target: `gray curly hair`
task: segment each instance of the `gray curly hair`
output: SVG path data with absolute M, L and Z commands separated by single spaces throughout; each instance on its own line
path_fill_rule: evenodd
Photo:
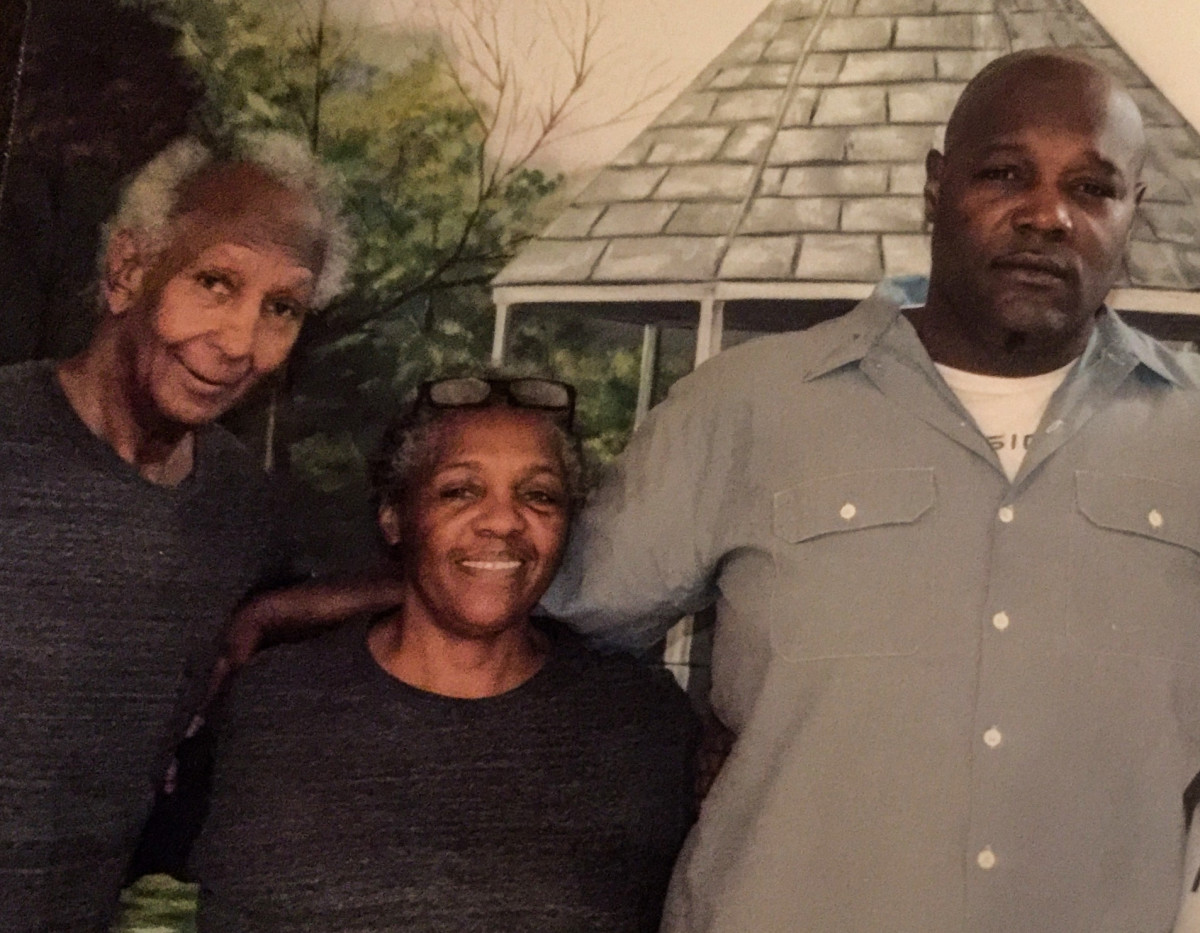
M 411 500 L 411 495 L 427 470 L 431 469 L 440 455 L 447 425 L 462 409 L 436 409 L 414 403 L 405 408 L 388 426 L 370 464 L 370 479 L 375 506 L 389 505 L 404 511 Z M 567 430 L 547 416 L 546 423 L 552 428 L 556 454 L 563 467 L 570 513 L 574 514 L 585 499 L 586 483 L 582 452 L 578 436 Z M 504 401 L 497 399 L 469 409 L 475 411 L 509 407 Z
M 136 231 L 151 259 L 168 245 L 186 185 L 208 167 L 222 163 L 243 162 L 257 167 L 286 189 L 303 195 L 316 210 L 319 218 L 319 236 L 324 248 L 322 265 L 314 288 L 313 309 L 321 309 L 345 289 L 354 245 L 341 210 L 341 196 L 332 172 L 318 161 L 298 138 L 279 132 L 261 132 L 239 135 L 220 148 L 209 146 L 190 136 L 175 140 L 152 159 L 125 185 L 116 211 L 103 228 L 98 259 L 102 276 L 111 237 L 120 231 Z

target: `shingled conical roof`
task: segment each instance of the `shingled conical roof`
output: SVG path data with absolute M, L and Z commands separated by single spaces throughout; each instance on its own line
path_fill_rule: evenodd
M 544 301 L 681 300 L 808 300 L 861 297 L 884 276 L 927 273 L 929 248 L 921 200 L 926 150 L 940 144 L 945 121 L 965 82 L 989 60 L 1013 50 L 1040 46 L 1081 47 L 1129 84 L 1145 116 L 1152 151 L 1147 171 L 1148 188 L 1114 304 L 1127 309 L 1200 311 L 1200 212 L 1200 137 L 1077 0 L 776 0 L 535 239 L 495 279 L 497 304 Z

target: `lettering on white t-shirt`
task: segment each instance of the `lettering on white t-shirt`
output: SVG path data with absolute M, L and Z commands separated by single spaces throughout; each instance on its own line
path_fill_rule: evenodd
M 935 363 L 940 374 L 971 416 L 998 456 L 1001 465 L 1010 481 L 1016 476 L 1053 394 L 1065 379 L 1074 361 L 1059 369 L 1029 377 L 999 377 L 968 372 Z

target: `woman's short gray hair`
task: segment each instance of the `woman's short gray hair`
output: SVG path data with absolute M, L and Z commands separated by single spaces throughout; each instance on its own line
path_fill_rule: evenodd
M 115 212 L 103 229 L 99 257 L 102 272 L 111 236 L 121 230 L 136 232 L 150 259 L 168 245 L 184 191 L 188 183 L 213 164 L 242 162 L 255 166 L 287 190 L 302 194 L 316 209 L 319 219 L 319 237 L 324 245 L 323 262 L 314 288 L 313 309 L 322 308 L 345 289 L 350 261 L 353 254 L 353 243 L 341 209 L 341 195 L 332 171 L 319 162 L 299 138 L 280 132 L 255 132 L 237 136 L 221 147 L 209 146 L 190 136 L 176 140 L 154 157 L 126 184 Z
M 385 432 L 371 465 L 370 477 L 376 506 L 388 505 L 405 510 L 411 501 L 411 495 L 440 455 L 444 429 L 455 417 L 466 411 L 511 410 L 536 413 L 536 409 L 512 408 L 503 401 L 498 399 L 468 408 L 434 408 L 413 403 L 391 422 Z M 557 455 L 563 467 L 569 502 L 569 510 L 573 514 L 582 503 L 586 492 L 582 453 L 578 437 L 564 428 L 549 416 L 543 416 L 551 428 Z

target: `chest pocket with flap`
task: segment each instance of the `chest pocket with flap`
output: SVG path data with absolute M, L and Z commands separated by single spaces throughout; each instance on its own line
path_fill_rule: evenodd
M 913 654 L 929 636 L 927 568 L 921 568 L 921 518 L 936 505 L 936 479 L 930 467 L 863 471 L 826 476 L 775 493 L 772 505 L 773 534 L 778 540 L 771 623 L 772 646 L 785 657 L 797 660 L 832 658 L 899 656 Z
M 1075 508 L 1083 520 L 1075 522 L 1072 535 L 1069 572 L 1072 602 L 1068 616 L 1068 634 L 1084 650 L 1143 656 L 1200 664 L 1200 490 L 1143 476 L 1077 471 L 1075 475 Z

